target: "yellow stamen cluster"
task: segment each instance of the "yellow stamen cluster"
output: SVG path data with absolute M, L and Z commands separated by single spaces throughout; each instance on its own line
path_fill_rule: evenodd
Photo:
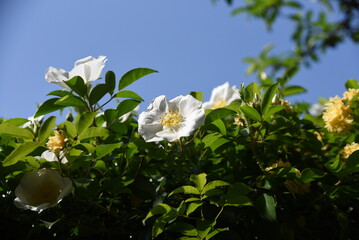
M 216 100 L 211 106 L 212 109 L 216 109 L 225 107 L 227 105 L 227 101 L 224 99 L 220 98 Z
M 325 105 L 325 110 L 323 113 L 323 119 L 325 122 L 325 128 L 327 128 L 327 130 L 331 132 L 335 132 L 340 134 L 344 134 L 348 133 L 352 125 L 353 119 L 351 115 L 352 111 L 349 106 L 350 105 L 346 105 L 340 97 L 329 98 L 331 99 Z
M 179 114 L 178 110 L 170 110 L 164 114 L 161 118 L 161 125 L 166 126 L 171 128 L 175 128 L 182 120 L 182 116 Z
M 56 136 L 50 137 L 49 138 L 49 139 L 46 145 L 47 145 L 48 149 L 53 152 L 57 155 L 59 154 L 60 150 L 64 147 L 65 143 L 67 140 L 65 137 L 65 136 L 64 132 L 57 130 L 54 131 L 55 135 Z
M 350 155 L 354 152 L 358 150 L 359 150 L 359 144 L 354 142 L 353 143 L 347 144 L 344 148 L 342 154 L 343 158 L 345 159 L 349 158 Z

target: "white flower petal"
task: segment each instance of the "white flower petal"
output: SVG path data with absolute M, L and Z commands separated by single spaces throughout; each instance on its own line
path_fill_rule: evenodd
M 238 89 L 234 86 L 230 87 L 229 83 L 227 82 L 222 85 L 218 86 L 212 90 L 210 101 L 203 104 L 203 108 L 206 109 L 213 109 L 223 107 L 228 105 L 237 99 L 240 99 L 240 94 L 239 96 Z
M 47 70 L 45 74 L 45 80 L 51 83 L 55 83 L 59 85 L 64 88 L 71 89 L 63 82 L 69 79 L 69 73 L 62 69 L 56 68 L 50 66 Z

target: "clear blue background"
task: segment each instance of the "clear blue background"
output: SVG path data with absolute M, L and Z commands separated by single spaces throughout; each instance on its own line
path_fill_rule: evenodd
M 129 89 L 135 91 L 146 100 L 141 106 L 141 110 L 145 109 L 153 98 L 163 94 L 170 98 L 187 94 L 191 91 L 203 91 L 205 100 L 209 100 L 211 89 L 228 81 L 233 85 L 239 86 L 241 82 L 249 83 L 255 80 L 254 76 L 245 76 L 247 65 L 241 61 L 246 56 L 257 56 L 266 43 L 274 43 L 276 52 L 291 49 L 290 34 L 293 27 L 289 22 L 281 21 L 274 25 L 274 31 L 268 34 L 262 22 L 243 16 L 232 17 L 230 13 L 233 9 L 221 1 L 215 4 L 208 0 L 152 0 L 33 0 L 29 1 L 19 0 L 1 0 L 0 5 L 0 116 L 7 118 L 21 117 L 26 118 L 35 114 L 38 105 L 51 97 L 45 95 L 52 90 L 60 89 L 58 85 L 47 83 L 44 78 L 45 70 L 50 66 L 71 70 L 75 61 L 83 57 L 105 55 L 108 59 L 103 74 L 110 69 L 119 77 L 132 68 L 145 67 L 156 69 L 159 73 L 148 76 L 132 85 Z M 344 84 L 347 79 L 354 78 L 359 79 L 359 56 L 358 46 L 347 41 L 337 49 L 328 51 L 320 62 L 309 69 L 302 70 L 291 83 L 304 86 L 309 92 L 288 100 L 293 101 L 305 101 L 313 103 L 320 97 L 328 97 L 342 94 L 345 89 Z M 317 3 L 308 1 L 307 6 L 316 8 Z

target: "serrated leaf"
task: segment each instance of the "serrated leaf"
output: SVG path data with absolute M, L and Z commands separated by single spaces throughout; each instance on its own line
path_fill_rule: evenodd
M 129 98 L 138 100 L 143 101 L 144 101 L 138 94 L 132 91 L 126 90 L 125 90 L 118 92 L 116 95 L 116 97 L 121 98 Z
M 27 155 L 34 151 L 38 146 L 39 148 L 39 144 L 35 142 L 26 142 L 22 144 L 17 146 L 4 160 L 3 162 L 3 166 L 6 167 L 15 164 L 20 160 L 24 159 Z
M 219 133 L 213 133 L 206 136 L 202 139 L 202 141 L 205 145 L 205 147 L 210 147 L 213 152 L 220 147 L 225 144 L 229 142 L 231 142 L 227 139 L 223 138 L 223 135 Z
M 218 119 L 221 119 L 226 117 L 235 115 L 236 113 L 235 111 L 225 108 L 218 108 L 220 109 L 215 109 L 209 112 L 207 116 L 206 115 L 205 123 L 208 124 Z
M 118 143 L 114 143 L 116 144 L 112 144 L 98 145 L 96 147 L 96 157 L 99 159 L 110 153 L 114 150 L 121 147 L 122 145 Z
M 209 191 L 219 187 L 231 185 L 229 183 L 219 180 L 214 180 L 216 181 L 212 181 L 206 184 L 201 193 L 204 194 Z
M 306 168 L 302 171 L 300 180 L 304 183 L 308 183 L 314 181 L 316 179 L 324 177 L 326 174 L 322 171 L 318 169 L 312 168 Z
M 50 135 L 53 130 L 54 127 L 56 123 L 56 117 L 52 116 L 45 121 L 44 122 L 41 126 L 38 133 L 38 138 L 40 142 L 42 142 Z
M 71 90 L 72 90 L 80 96 L 82 97 L 86 96 L 87 92 L 87 87 L 83 79 L 79 76 L 76 76 L 72 78 L 69 80 L 63 82 L 71 88 Z
M 198 207 L 202 206 L 203 202 L 199 201 L 197 201 L 189 203 L 187 208 L 186 211 L 186 216 L 188 216 L 195 211 Z
M 94 105 L 95 104 L 103 98 L 109 91 L 108 86 L 105 84 L 97 84 L 91 91 L 89 97 L 89 101 L 90 105 Z
M 100 127 L 89 127 L 81 133 L 78 137 L 79 140 L 88 139 L 88 138 L 101 137 L 105 137 L 109 135 L 109 131 L 107 129 Z
M 265 219 L 271 222 L 277 221 L 276 220 L 276 204 L 273 197 L 265 193 L 263 193 L 256 199 L 255 204 L 256 209 L 260 216 Z
M 254 108 L 250 106 L 244 105 L 245 106 L 241 106 L 240 109 L 243 113 L 244 115 L 253 120 L 259 122 L 261 121 L 261 117 L 257 110 Z
M 115 73 L 111 71 L 108 71 L 105 76 L 105 82 L 107 86 L 108 90 L 108 91 L 111 95 L 113 94 L 116 87 L 116 80 Z
M 304 88 L 300 86 L 290 86 L 286 87 L 283 91 L 283 95 L 284 97 L 292 95 L 294 95 L 307 92 L 308 91 Z
M 131 99 L 127 99 L 120 102 L 117 107 L 117 114 L 116 118 L 118 118 L 131 111 L 137 107 L 140 103 L 140 101 Z
M 8 135 L 9 136 L 22 138 L 29 139 L 34 139 L 35 137 L 34 135 L 29 129 L 18 127 L 14 125 L 7 123 L 4 123 L 0 124 L 0 134 Z
M 196 92 L 192 91 L 191 93 L 190 91 L 190 95 L 194 97 L 196 99 L 200 101 L 203 101 L 203 93 L 201 92 Z
M 152 69 L 146 68 L 137 68 L 129 71 L 122 76 L 119 83 L 119 87 L 118 90 L 121 90 L 128 86 L 134 82 L 147 75 L 158 71 Z
M 177 222 L 168 227 L 169 231 L 170 230 L 178 232 L 186 236 L 197 236 L 197 232 L 196 228 L 193 225 L 186 223 Z
M 195 183 L 196 186 L 199 191 L 202 192 L 203 189 L 207 182 L 207 177 L 206 179 L 207 174 L 203 173 L 197 175 L 196 174 L 192 174 L 190 178 L 190 180 L 194 183 Z
M 276 84 L 271 85 L 267 90 L 262 100 L 261 107 L 262 114 L 264 115 L 271 105 L 272 104 L 272 100 L 274 96 L 276 91 L 277 91 L 279 84 L 280 83 L 276 83 Z
M 161 214 L 159 215 L 165 214 L 171 211 L 172 208 L 168 205 L 164 203 L 161 203 L 152 208 L 143 220 L 143 224 L 145 224 L 146 220 L 153 216 L 157 215 Z
M 59 99 L 53 104 L 58 105 L 65 107 L 74 107 L 83 108 L 87 108 L 87 106 L 85 102 L 80 98 L 71 94 L 69 94 Z
M 358 150 L 354 152 L 348 157 L 346 164 L 348 165 L 346 165 L 348 170 L 350 170 L 348 171 L 352 173 L 357 172 L 359 172 L 359 150 Z
M 171 195 L 180 193 L 187 194 L 192 194 L 199 195 L 200 193 L 198 189 L 194 187 L 189 185 L 185 185 L 185 186 L 178 187 L 178 188 L 171 192 L 168 196 L 170 197 Z
M 53 91 L 47 94 L 47 95 L 51 95 L 61 97 L 63 97 L 67 95 L 71 94 L 71 93 L 65 90 L 56 90 L 54 91 Z
M 47 100 L 39 106 L 39 107 L 34 116 L 34 118 L 50 113 L 64 108 L 64 106 L 56 105 L 55 102 L 61 98 L 52 98 L 48 100 Z
M 78 134 L 79 135 L 85 130 L 93 124 L 95 116 L 96 116 L 96 112 L 86 112 L 82 113 L 79 120 L 77 124 L 77 128 Z

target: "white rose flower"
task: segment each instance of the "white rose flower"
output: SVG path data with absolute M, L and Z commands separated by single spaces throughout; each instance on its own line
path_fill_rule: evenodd
M 215 109 L 224 107 L 228 105 L 232 102 L 237 99 L 240 99 L 240 94 L 239 96 L 238 89 L 234 86 L 230 87 L 229 83 L 227 82 L 217 87 L 212 90 L 210 101 L 203 104 L 203 108 L 206 109 Z
M 66 177 L 62 177 L 56 170 L 43 168 L 39 170 L 25 173 L 15 191 L 16 198 L 14 201 L 15 206 L 26 210 L 28 209 L 40 212 L 57 204 L 66 196 L 71 192 L 72 184 L 71 180 Z
M 184 96 L 179 96 L 169 101 L 166 97 L 162 95 L 154 99 L 146 110 L 139 115 L 138 123 L 139 125 L 138 130 L 140 134 L 146 142 L 152 142 L 164 140 L 171 142 L 180 138 L 181 137 L 189 136 L 194 130 L 204 123 L 205 117 L 204 109 L 200 107 L 202 103 L 190 95 Z
M 100 76 L 104 67 L 105 63 L 108 59 L 104 56 L 99 56 L 97 59 L 90 56 L 79 60 L 75 62 L 75 67 L 69 72 L 65 71 L 64 69 L 60 69 L 52 67 L 49 67 L 46 72 L 45 77 L 46 81 L 57 84 L 64 88 L 70 89 L 64 82 L 76 76 L 81 76 L 85 83 L 88 83 L 97 80 Z
M 49 150 L 47 150 L 43 152 L 39 158 L 42 158 L 50 162 L 55 161 L 56 161 L 60 162 L 60 158 L 61 159 L 61 163 L 65 164 L 65 163 L 69 162 L 68 161 L 63 152 L 64 151 L 60 151 L 59 153 L 59 157 L 57 157 L 55 153 Z

